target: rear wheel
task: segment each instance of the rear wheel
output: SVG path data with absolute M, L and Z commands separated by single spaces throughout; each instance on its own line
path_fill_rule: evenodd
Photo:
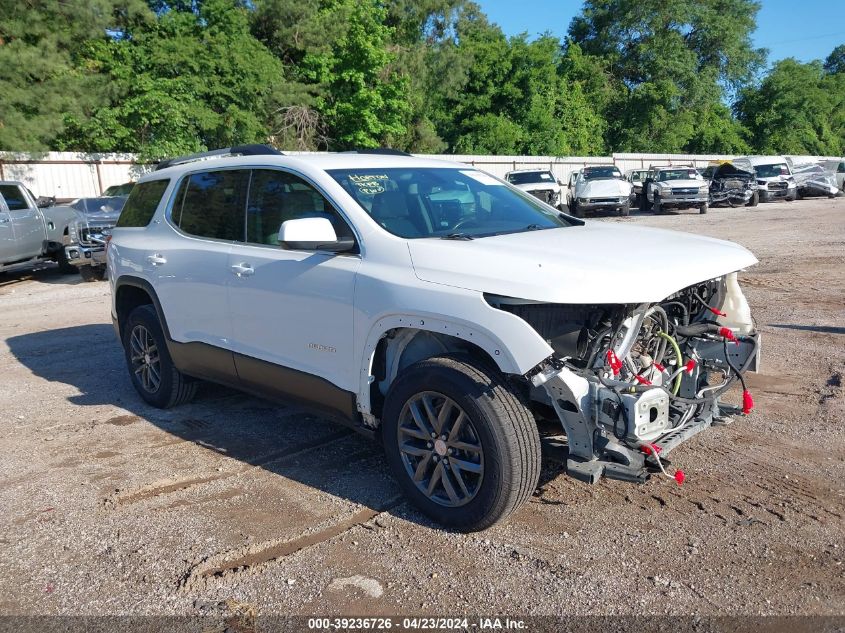
M 388 463 L 404 494 L 423 512 L 440 523 L 464 531 L 474 531 L 488 528 L 520 507 L 536 488 L 540 470 L 540 441 L 535 421 L 525 406 L 504 382 L 498 371 L 466 358 L 446 356 L 420 361 L 401 374 L 392 385 L 386 399 L 382 427 L 382 435 Z
M 174 365 L 169 353 L 164 335 L 155 310 L 151 305 L 142 305 L 132 311 L 125 325 L 123 342 L 126 360 L 133 386 L 147 403 L 159 408 L 169 408 L 189 401 L 195 395 L 197 383 L 180 372 Z
M 56 254 L 56 261 L 58 265 L 59 271 L 64 274 L 73 274 L 77 272 L 77 267 L 70 263 L 67 258 L 64 248 L 65 247 L 61 247 Z

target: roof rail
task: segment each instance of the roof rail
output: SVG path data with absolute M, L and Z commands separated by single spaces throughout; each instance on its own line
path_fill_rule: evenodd
M 349 154 L 353 153 L 358 154 L 393 155 L 398 156 L 413 156 L 409 153 L 391 148 L 362 148 L 358 149 L 345 151 L 339 153 Z
M 268 145 L 260 144 L 247 144 L 187 155 L 161 161 L 156 165 L 155 170 L 161 170 L 172 166 L 219 156 L 232 156 L 283 155 L 283 153 Z

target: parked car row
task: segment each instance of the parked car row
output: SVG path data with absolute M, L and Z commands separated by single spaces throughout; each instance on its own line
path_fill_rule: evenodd
M 77 199 L 65 205 L 55 205 L 55 198 L 37 197 L 20 181 L 1 181 L 0 186 L 0 272 L 17 267 L 30 265 L 45 261 L 55 261 L 63 272 L 70 273 L 78 271 L 85 281 L 95 281 L 104 279 L 106 269 L 105 246 L 107 232 L 115 226 L 134 182 L 109 187 L 101 197 Z

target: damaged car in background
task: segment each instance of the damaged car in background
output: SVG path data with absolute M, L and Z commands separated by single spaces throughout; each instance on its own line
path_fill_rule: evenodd
M 796 198 L 819 196 L 836 197 L 841 192 L 837 182 L 837 175 L 834 171 L 826 169 L 821 165 L 814 163 L 804 163 L 802 164 L 794 164 L 792 168 L 794 178 L 796 185 Z
M 562 183 L 548 170 L 516 170 L 505 173 L 505 180 L 519 189 L 532 195 L 549 205 L 563 210 Z
M 77 199 L 67 206 L 75 212 L 75 218 L 69 225 L 64 248 L 67 262 L 76 267 L 84 281 L 98 281 L 104 278 L 106 270 L 105 248 L 110 230 L 116 225 L 127 198 L 127 195 Z
M 620 170 L 615 165 L 598 165 L 585 167 L 578 171 L 571 174 L 567 189 L 567 203 L 570 213 L 577 217 L 583 217 L 589 212 L 605 210 L 614 211 L 623 216 L 629 215 L 634 196 L 632 183 L 624 179 Z
M 758 187 L 754 173 L 738 168 L 731 161 L 725 161 L 706 167 L 702 175 L 709 183 L 710 206 L 725 205 L 732 207 L 748 206 L 753 207 L 758 205 L 759 199 Z
M 797 196 L 797 186 L 788 161 L 784 156 L 745 156 L 732 159 L 732 164 L 738 168 L 755 174 L 758 186 L 758 197 L 760 202 L 767 202 L 779 200 L 794 201 Z

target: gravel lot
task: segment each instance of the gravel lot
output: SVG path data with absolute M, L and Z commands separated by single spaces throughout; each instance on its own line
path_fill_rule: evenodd
M 692 212 L 608 220 L 690 231 L 741 242 L 757 255 L 761 263 L 740 277 L 763 335 L 763 373 L 749 376 L 757 407 L 751 415 L 695 437 L 671 456 L 689 477 L 684 487 L 656 478 L 642 486 L 609 480 L 592 487 L 565 477 L 560 463 L 547 459 L 540 486 L 532 501 L 507 522 L 481 534 L 464 535 L 440 530 L 402 501 L 374 443 L 292 406 L 284 407 L 214 386 L 203 387 L 194 403 L 165 412 L 147 407 L 133 391 L 110 322 L 107 283 L 84 284 L 49 267 L 32 272 L 0 275 L 0 553 L 0 614 L 144 614 L 236 616 L 246 614 L 760 614 L 845 615 L 843 484 L 845 480 L 845 397 L 845 198 L 762 205 L 754 209 L 713 209 L 705 217 Z M 628 264 L 659 275 L 659 254 L 638 253 L 633 243 Z

